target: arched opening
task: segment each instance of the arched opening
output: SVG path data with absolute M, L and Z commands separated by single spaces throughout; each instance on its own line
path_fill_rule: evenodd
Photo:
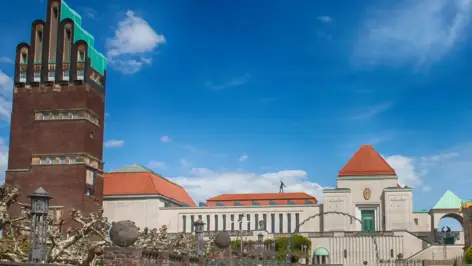
M 329 264 L 329 253 L 327 249 L 322 247 L 316 249 L 313 254 L 313 258 L 312 260 L 313 264 Z
M 464 239 L 463 231 L 463 217 L 456 213 L 449 213 L 442 216 L 439 222 L 437 229 L 437 239 L 441 244 L 450 245 L 459 244 L 463 243 Z
M 56 1 L 51 4 L 50 24 L 49 49 L 48 57 L 49 63 L 55 63 L 56 59 L 57 37 L 58 30 L 59 16 L 59 2 Z

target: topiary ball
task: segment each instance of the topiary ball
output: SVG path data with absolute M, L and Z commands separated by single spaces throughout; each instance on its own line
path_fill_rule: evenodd
M 219 248 L 221 249 L 225 249 L 228 248 L 231 243 L 231 240 L 227 232 L 219 232 L 216 236 L 214 240 L 215 245 Z
M 140 233 L 139 234 L 139 229 L 133 222 L 129 221 L 119 221 L 121 222 L 117 222 L 113 223 L 110 232 L 110 238 L 112 242 L 116 245 L 120 247 L 127 247 L 132 246 L 137 239 Z

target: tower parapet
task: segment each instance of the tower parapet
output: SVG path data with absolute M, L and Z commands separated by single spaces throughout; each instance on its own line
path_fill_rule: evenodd
M 96 50 L 94 37 L 82 27 L 82 19 L 80 15 L 72 9 L 62 0 L 49 0 L 47 4 L 46 21 L 42 19 L 35 20 L 32 24 L 31 31 L 31 38 L 29 44 L 24 42 L 19 44 L 16 49 L 14 83 L 16 87 L 21 87 L 25 85 L 34 85 L 44 84 L 48 85 L 57 84 L 66 84 L 71 83 L 78 84 L 85 83 L 98 90 L 104 93 L 106 85 L 106 76 L 107 60 L 105 56 Z

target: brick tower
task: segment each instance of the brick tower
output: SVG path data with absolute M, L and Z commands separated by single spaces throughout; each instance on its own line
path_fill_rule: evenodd
M 103 163 L 102 159 L 103 147 L 105 97 L 106 58 L 94 48 L 94 37 L 82 28 L 82 18 L 62 0 L 47 0 L 46 20 L 39 19 L 32 22 L 30 43 L 21 43 L 16 47 L 13 102 L 11 121 L 9 159 L 6 175 L 6 183 L 20 187 L 22 202 L 28 202 L 27 196 L 41 185 L 53 198 L 51 211 L 55 217 L 64 219 L 65 224 L 62 228 L 66 229 L 72 224 L 69 213 L 71 208 L 76 208 L 85 213 L 98 210 L 102 206 L 103 192 Z M 19 209 L 13 209 L 12 215 L 18 214 Z

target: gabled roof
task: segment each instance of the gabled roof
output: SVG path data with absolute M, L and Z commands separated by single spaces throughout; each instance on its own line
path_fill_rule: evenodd
M 462 204 L 462 200 L 450 190 L 447 190 L 435 205 L 432 209 L 460 209 Z
M 140 165 L 134 164 L 135 165 L 126 166 L 116 170 L 104 174 L 104 196 L 131 195 L 161 195 L 169 198 L 188 206 L 196 207 L 196 205 L 184 188 L 174 183 L 145 167 Z
M 362 145 L 359 149 L 347 163 L 339 172 L 338 175 L 339 177 L 346 176 L 366 176 L 389 175 L 396 175 L 395 171 L 381 156 L 371 145 Z

